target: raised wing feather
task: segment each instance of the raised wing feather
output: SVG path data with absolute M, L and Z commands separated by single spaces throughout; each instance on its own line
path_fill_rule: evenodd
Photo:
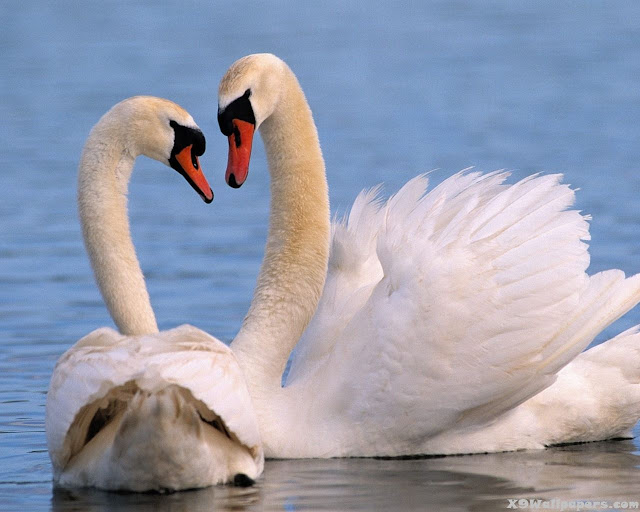
M 574 202 L 574 192 L 560 181 L 560 175 L 534 176 L 509 186 L 503 184 L 507 173 L 459 173 L 423 196 L 428 181 L 423 176 L 413 180 L 381 208 L 366 195 L 358 206 L 357 229 L 350 230 L 352 219 L 335 229 L 333 244 L 354 249 L 362 260 L 342 265 L 349 257 L 332 250 L 329 278 L 317 313 L 301 341 L 302 347 L 292 364 L 291 385 L 313 375 L 328 384 L 322 395 L 326 397 L 325 414 L 346 414 L 368 434 L 383 436 L 386 428 L 404 432 L 409 448 L 419 439 L 455 425 L 483 423 L 522 402 L 554 382 L 556 372 L 579 354 L 602 329 L 622 315 L 640 300 L 640 276 L 625 279 L 622 271 L 608 271 L 590 277 L 584 272 L 590 262 L 585 241 L 589 239 L 587 219 L 578 212 L 566 209 Z M 359 247 L 358 237 L 364 223 L 367 243 Z
M 376 251 L 377 236 L 382 219 L 382 214 L 377 198 L 379 187 L 363 192 L 356 198 L 347 220 L 332 222 L 332 241 L 327 276 L 323 293 L 316 312 L 295 350 L 288 377 L 288 381 L 295 380 L 300 371 L 305 375 L 317 364 L 321 363 L 332 352 L 335 341 L 352 318 L 368 299 L 373 288 L 382 279 L 382 269 Z

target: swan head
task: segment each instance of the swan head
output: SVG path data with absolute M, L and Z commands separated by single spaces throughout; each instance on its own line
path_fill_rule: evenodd
M 123 141 L 126 150 L 133 156 L 143 155 L 161 162 L 178 171 L 208 204 L 213 200 L 213 193 L 201 169 L 198 157 L 205 153 L 206 141 L 202 132 L 190 114 L 180 106 L 166 99 L 148 96 L 136 96 L 122 101 L 114 106 L 101 120 L 96 127 L 115 131 Z
M 253 137 L 254 133 L 267 118 L 272 115 L 281 98 L 284 76 L 288 67 L 281 59 L 271 54 L 253 54 L 240 59 L 231 66 L 222 79 L 219 88 L 218 120 L 222 133 L 229 138 L 229 156 L 226 174 L 226 182 L 236 189 L 243 184 L 247 177 Z

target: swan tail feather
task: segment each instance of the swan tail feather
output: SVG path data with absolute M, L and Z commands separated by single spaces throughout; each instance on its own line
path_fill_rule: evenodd
M 582 353 L 560 371 L 554 384 L 522 405 L 522 411 L 529 420 L 529 425 L 522 428 L 534 429 L 534 435 L 546 445 L 633 437 L 632 429 L 640 417 L 640 326 L 634 326 L 611 339 L 589 349 Z

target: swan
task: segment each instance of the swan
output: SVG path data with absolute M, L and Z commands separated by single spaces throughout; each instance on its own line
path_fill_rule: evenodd
M 596 335 L 640 301 L 640 274 L 627 278 L 619 269 L 588 276 L 588 218 L 570 208 L 575 192 L 556 175 L 534 175 L 507 186 L 507 172 L 482 173 L 466 170 L 452 176 L 427 193 L 428 176 L 419 176 L 406 183 L 395 196 L 383 202 L 377 189 L 360 193 L 347 217 L 331 224 L 324 163 L 312 114 L 295 75 L 283 61 L 271 54 L 254 54 L 234 62 L 219 84 L 218 122 L 230 145 L 225 179 L 231 187 L 240 187 L 247 178 L 254 131 L 260 129 L 270 173 L 271 210 L 265 254 L 249 311 L 231 346 L 243 371 L 256 410 L 266 457 L 402 456 L 503 451 L 629 436 L 640 414 L 640 338 L 638 326 L 584 352 Z M 295 346 L 286 383 L 282 385 L 283 372 Z
M 127 189 L 136 156 L 143 154 L 164 163 L 181 173 L 207 203 L 214 198 L 197 159 L 205 151 L 205 138 L 191 116 L 179 106 L 165 99 L 140 96 L 123 100 L 107 112 L 92 129 L 82 153 L 78 178 L 78 205 L 84 240 L 101 293 L 119 332 L 105 326 L 89 333 L 62 355 L 55 366 L 46 400 L 46 431 L 55 484 L 66 487 L 95 487 L 110 490 L 145 491 L 170 491 L 230 482 L 246 486 L 262 473 L 264 460 L 259 432 L 242 373 L 230 349 L 221 342 L 189 324 L 159 332 L 131 238 L 127 213 Z

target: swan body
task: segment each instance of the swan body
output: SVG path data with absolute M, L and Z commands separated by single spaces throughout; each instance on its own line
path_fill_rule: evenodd
M 134 97 L 117 104 L 98 122 L 88 138 L 79 167 L 78 204 L 84 240 L 102 296 L 120 332 L 105 327 L 88 334 L 67 351 L 56 363 L 46 401 L 46 434 L 56 485 L 94 487 L 111 490 L 146 491 L 178 490 L 231 482 L 249 484 L 262 473 L 264 458 L 256 420 L 241 370 L 232 352 L 222 342 L 189 325 L 159 332 L 143 277 L 130 236 L 126 202 L 127 187 L 136 156 L 143 154 L 171 166 L 183 175 L 208 203 L 214 197 L 199 167 L 198 156 L 204 152 L 205 139 L 190 115 L 178 105 L 158 98 Z
M 139 491 L 194 488 L 232 481 L 239 473 L 255 480 L 262 469 L 263 457 L 259 434 L 250 399 L 241 371 L 228 346 L 189 324 L 171 330 L 145 335 L 125 336 L 109 328 L 101 328 L 85 336 L 60 358 L 52 379 L 47 400 L 47 427 L 48 443 L 57 483 L 62 486 L 76 486 Z
M 298 82 L 286 64 L 271 54 L 247 56 L 232 65 L 220 84 L 218 118 L 222 132 L 229 137 L 228 182 L 237 188 L 247 177 L 253 132 L 260 127 L 271 175 L 271 214 L 266 252 L 249 313 L 231 346 L 244 372 L 256 410 L 267 457 L 393 456 L 501 451 L 627 436 L 640 415 L 640 335 L 634 329 L 583 353 L 595 336 L 640 301 L 640 275 L 627 278 L 617 269 L 588 276 L 588 218 L 571 209 L 575 193 L 556 175 L 532 176 L 512 185 L 505 184 L 507 173 L 460 172 L 429 191 L 426 176 L 414 178 L 386 202 L 377 198 L 377 190 L 362 193 L 356 200 L 347 219 L 331 224 L 324 165 L 311 113 Z M 282 373 L 295 346 L 286 385 L 281 387 Z

